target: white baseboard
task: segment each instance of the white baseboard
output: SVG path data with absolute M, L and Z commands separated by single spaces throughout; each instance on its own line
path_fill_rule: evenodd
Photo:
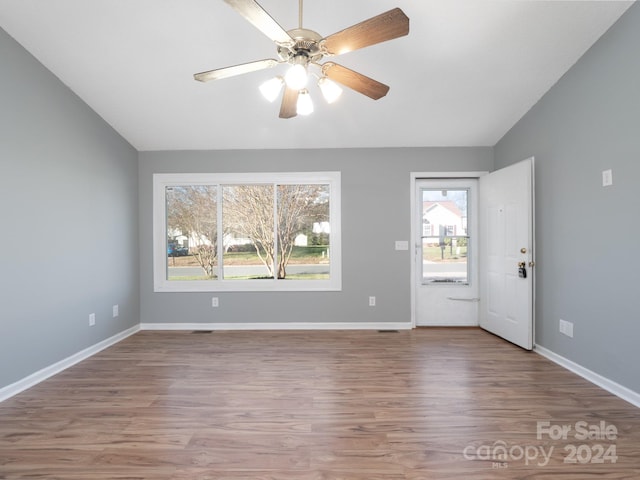
M 407 330 L 413 328 L 410 322 L 403 323 L 395 322 L 335 322 L 329 323 L 319 322 L 315 323 L 311 322 L 290 322 L 285 323 L 140 323 L 140 330 L 223 330 Z
M 574 362 L 551 351 L 541 346 L 536 345 L 534 351 L 561 366 L 584 378 L 594 384 L 630 403 L 637 407 L 640 407 L 640 393 L 633 391 Z
M 0 402 L 1 402 L 27 389 L 72 366 L 111 346 L 132 335 L 140 330 L 140 326 L 137 325 L 128 329 L 89 347 L 58 362 L 42 369 L 14 383 L 0 389 Z

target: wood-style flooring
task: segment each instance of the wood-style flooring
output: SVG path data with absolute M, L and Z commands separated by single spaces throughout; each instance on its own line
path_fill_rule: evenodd
M 330 331 L 141 332 L 0 404 L 0 479 L 92 480 L 110 479 L 187 480 L 349 480 L 490 479 L 640 479 L 640 410 L 534 353 L 526 352 L 479 329 L 426 328 L 400 332 Z M 594 438 L 581 438 L 586 430 Z

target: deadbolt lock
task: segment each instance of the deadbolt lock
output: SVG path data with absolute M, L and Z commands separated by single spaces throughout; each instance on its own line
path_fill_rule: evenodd
M 522 254 L 526 254 L 527 253 L 527 249 L 524 247 L 520 249 L 520 251 Z

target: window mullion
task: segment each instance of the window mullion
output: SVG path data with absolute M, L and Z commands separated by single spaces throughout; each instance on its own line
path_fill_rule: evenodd
M 273 185 L 273 214 L 274 224 L 273 226 L 274 242 L 273 271 L 273 279 L 275 283 L 278 279 L 279 252 L 278 231 L 278 196 L 277 185 L 275 182 Z
M 223 185 L 219 183 L 217 186 L 217 202 L 216 206 L 217 226 L 217 258 L 218 256 L 217 280 L 219 281 L 224 278 L 224 266 L 223 262 L 224 246 L 223 210 Z

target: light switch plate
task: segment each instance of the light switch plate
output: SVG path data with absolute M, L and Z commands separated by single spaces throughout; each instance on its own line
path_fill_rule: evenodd
M 408 250 L 408 241 L 402 241 L 398 240 L 396 241 L 395 242 L 395 250 L 399 250 L 397 251 L 404 250 Z
M 610 169 L 602 171 L 602 186 L 610 186 L 613 184 L 612 171 L 613 170 Z

